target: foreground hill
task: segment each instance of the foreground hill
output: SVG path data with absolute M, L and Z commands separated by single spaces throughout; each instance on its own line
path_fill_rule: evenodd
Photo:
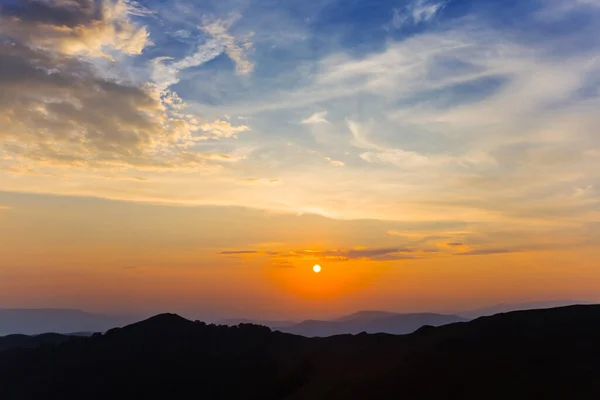
M 437 327 L 424 327 L 409 335 L 364 334 L 335 336 L 326 338 L 308 338 L 277 332 L 256 325 L 218 326 L 189 321 L 175 315 L 167 314 L 88 338 L 75 338 L 57 345 L 48 344 L 36 349 L 14 348 L 0 352 L 0 399 L 121 399 L 144 398 L 187 399 L 447 399 L 598 399 L 600 393 L 600 306 L 573 306 L 553 309 L 515 312 Z
M 545 309 L 577 305 L 590 304 L 589 302 L 574 300 L 551 300 L 549 301 L 540 301 L 521 303 L 502 303 L 487 307 L 458 313 L 458 315 L 468 319 L 478 318 L 484 316 L 489 316 L 502 313 L 525 310 Z

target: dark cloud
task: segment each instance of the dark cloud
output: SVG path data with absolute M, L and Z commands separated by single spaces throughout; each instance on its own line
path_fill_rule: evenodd
M 254 251 L 246 250 L 221 252 L 222 255 L 241 254 L 264 254 L 274 259 L 297 258 L 315 258 L 333 261 L 363 260 L 380 261 L 393 261 L 411 259 L 416 258 L 411 249 L 391 248 L 371 248 L 367 249 L 342 249 L 321 251 L 307 250 L 268 251 Z
M 472 250 L 467 252 L 459 253 L 454 254 L 454 255 L 463 256 L 469 256 L 486 255 L 503 254 L 507 254 L 520 252 L 523 250 L 517 249 L 479 249 L 475 250 Z
M 372 248 L 367 249 L 358 249 L 326 251 L 319 253 L 322 257 L 330 257 L 337 258 L 341 260 L 349 260 L 366 259 L 376 261 L 389 261 L 413 258 L 412 256 L 404 253 L 412 253 L 412 249 L 386 248 Z
M 100 21 L 104 19 L 103 10 L 101 2 L 93 0 L 74 0 L 58 2 L 48 2 L 36 0 L 21 0 L 14 4 L 0 5 L 0 12 L 6 17 L 17 18 L 24 23 L 33 24 L 46 24 L 58 26 L 63 26 L 71 28 L 83 25 L 89 25 L 95 21 Z

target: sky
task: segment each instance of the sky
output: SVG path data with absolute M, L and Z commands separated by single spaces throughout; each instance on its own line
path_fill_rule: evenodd
M 557 299 L 600 301 L 600 29 L 600 0 L 307 0 L 209 0 L 197 2 L 179 0 L 0 0 L 0 307 L 65 307 L 113 313 L 174 311 L 204 318 L 319 318 L 366 309 L 397 311 L 458 311 L 497 303 Z M 319 275 L 311 271 L 314 263 L 323 266 Z

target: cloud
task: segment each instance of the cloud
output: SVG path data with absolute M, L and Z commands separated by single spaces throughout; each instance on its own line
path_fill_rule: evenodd
M 480 249 L 468 251 L 454 254 L 454 255 L 461 256 L 467 256 L 488 255 L 508 254 L 520 252 L 523 250 L 513 249 L 505 249 L 498 248 L 494 249 Z
M 280 261 L 278 262 L 274 262 L 268 265 L 271 267 L 276 268 L 294 268 L 294 264 L 290 262 L 284 261 Z
M 346 164 L 343 162 L 338 160 L 334 160 L 329 157 L 325 157 L 325 160 L 329 162 L 332 166 L 337 167 L 342 167 Z
M 165 57 L 159 57 L 154 60 L 153 74 L 153 78 L 161 90 L 165 90 L 169 87 L 179 82 L 181 71 L 187 69 L 200 66 L 224 53 L 235 63 L 237 75 L 248 75 L 254 70 L 254 64 L 248 60 L 247 54 L 252 48 L 252 44 L 250 40 L 250 35 L 237 39 L 229 33 L 230 28 L 239 17 L 239 15 L 226 20 L 205 18 L 200 28 L 210 38 L 196 48 L 196 52 L 177 61 L 171 62 L 173 58 Z
M 46 1 L 24 0 L 14 4 L 4 5 L 1 10 L 0 23 L 0 33 L 27 43 L 39 49 L 51 51 L 66 55 L 80 54 L 112 58 L 106 51 L 115 51 L 130 55 L 139 54 L 150 44 L 149 35 L 145 27 L 138 27 L 131 20 L 129 16 L 143 14 L 144 10 L 135 3 L 127 0 L 106 1 L 86 0 L 76 0 L 68 1 L 54 0 Z
M 329 122 L 326 118 L 326 117 L 328 113 L 327 111 L 320 111 L 322 112 L 317 112 L 313 114 L 307 118 L 301 121 L 301 124 L 308 124 L 306 125 L 314 124 L 329 123 Z
M 245 183 L 256 184 L 262 184 L 273 185 L 282 184 L 281 180 L 272 178 L 273 179 L 257 178 L 243 178 L 238 181 L 240 181 Z
M 249 250 L 238 250 L 234 251 L 223 251 L 217 254 L 224 255 L 232 255 L 251 254 L 257 254 L 258 252 L 259 251 Z
M 451 155 L 440 153 L 436 154 L 432 153 L 422 153 L 376 144 L 370 137 L 368 127 L 351 120 L 347 120 L 347 125 L 353 137 L 353 146 L 364 149 L 369 149 L 376 150 L 362 153 L 358 156 L 363 160 L 370 163 L 385 164 L 401 168 L 410 169 L 429 167 L 438 167 L 444 164 L 454 164 L 458 165 L 473 164 L 492 164 L 495 162 L 493 158 L 487 154 L 483 153 Z
M 211 138 L 237 138 L 237 134 L 243 132 L 249 131 L 251 129 L 246 125 L 242 125 L 234 126 L 228 121 L 219 120 L 215 120 L 215 121 L 204 123 L 198 126 L 201 130 L 209 133 Z
M 227 20 L 216 19 L 216 20 L 205 19 L 204 24 L 201 29 L 213 37 L 218 43 L 222 44 L 226 53 L 229 57 L 236 65 L 236 72 L 240 75 L 248 75 L 254 70 L 254 64 L 248 58 L 248 52 L 252 50 L 251 33 L 241 38 L 236 38 L 229 32 L 231 27 L 239 17 L 239 14 Z
M 149 47 L 149 37 L 125 34 L 120 43 L 105 33 L 98 35 L 99 45 L 82 38 L 79 46 L 66 45 L 63 37 L 50 41 L 38 33 L 51 29 L 41 26 L 39 13 L 17 19 L 3 14 L 2 37 L 8 40 L 0 46 L 0 169 L 31 174 L 25 177 L 6 173 L 2 179 L 2 189 L 95 196 L 186 205 L 236 205 L 289 213 L 315 213 L 341 219 L 377 218 L 426 225 L 432 221 L 469 227 L 474 234 L 454 236 L 446 232 L 424 232 L 423 237 L 390 236 L 384 244 L 450 254 L 448 243 L 463 243 L 465 251 L 487 248 L 532 248 L 521 244 L 547 240 L 548 231 L 561 228 L 575 239 L 584 236 L 586 222 L 598 219 L 599 148 L 597 143 L 598 107 L 598 9 L 579 4 L 586 31 L 553 28 L 525 12 L 515 24 L 502 25 L 488 19 L 500 5 L 455 8 L 443 24 L 415 26 L 416 21 L 434 20 L 443 14 L 399 8 L 396 14 L 408 16 L 406 31 L 391 35 L 363 35 L 364 47 L 350 40 L 356 21 L 340 20 L 339 38 L 328 38 L 303 21 L 295 39 L 265 30 L 265 20 L 280 23 L 285 10 L 276 10 L 271 14 L 245 8 L 245 19 L 201 19 L 207 9 L 187 2 L 191 12 L 174 17 L 183 23 L 170 24 L 164 12 L 147 21 L 132 10 L 118 18 L 132 26 L 122 32 L 150 32 L 158 46 Z M 261 73 L 236 80 L 232 72 L 204 64 L 220 55 L 239 59 L 234 64 L 242 76 L 246 62 L 261 64 Z M 306 135 L 299 121 L 318 110 L 330 110 L 326 123 L 308 126 L 319 131 L 315 138 Z M 113 176 L 120 174 L 150 176 L 151 184 L 87 179 L 93 172 Z M 90 26 L 124 24 L 102 14 L 102 23 L 90 22 L 89 13 L 78 13 L 81 23 L 66 22 L 67 31 L 78 24 L 88 33 Z M 175 32 L 181 28 L 193 33 L 184 44 L 159 31 Z M 511 233 L 490 239 L 482 233 L 504 230 Z M 252 53 L 245 32 L 256 31 L 251 40 L 259 51 Z M 329 168 L 325 162 L 344 160 L 345 168 Z M 51 167 L 68 168 L 69 181 Z M 526 235 L 514 235 L 535 225 L 540 230 Z M 222 171 L 218 173 L 178 174 L 177 171 Z M 159 63 L 151 83 L 143 82 Z M 162 54 L 176 57 L 171 59 L 148 60 Z M 269 177 L 285 183 L 285 187 L 270 184 Z M 233 145 L 242 144 L 251 150 L 235 151 Z M 549 6 L 555 0 L 522 7 Z M 181 95 L 169 91 L 176 81 Z M 410 2 L 429 6 L 441 2 Z M 347 120 L 332 119 L 333 111 Z M 528 35 L 541 29 L 548 35 Z M 69 3 L 43 1 L 43 5 Z M 552 244 L 560 242 L 553 232 Z
M 388 164 L 400 167 L 412 168 L 432 165 L 436 160 L 427 156 L 419 154 L 415 152 L 406 151 L 398 149 L 388 150 L 381 152 L 370 152 L 362 153 L 360 156 L 363 160 L 372 163 L 377 163 Z
M 233 254 L 249 254 L 264 255 L 281 262 L 288 262 L 285 260 L 297 258 L 317 259 L 333 261 L 366 260 L 384 262 L 414 259 L 417 258 L 412 249 L 390 248 L 356 248 L 354 249 L 320 250 L 309 250 L 305 249 L 299 250 L 269 250 L 251 251 L 247 250 L 239 251 L 225 252 L 219 253 L 224 255 Z
M 13 162 L 34 162 L 40 166 L 59 168 L 128 169 L 155 170 L 181 168 L 186 169 L 209 169 L 221 161 L 235 161 L 236 157 L 215 153 L 201 153 L 192 149 L 197 137 L 228 138 L 249 129 L 246 125 L 234 127 L 219 120 L 209 123 L 200 123 L 196 117 L 179 113 L 174 95 L 167 96 L 152 84 L 131 82 L 106 77 L 91 58 L 111 54 L 129 55 L 140 53 L 149 43 L 146 28 L 135 25 L 129 17 L 142 13 L 134 3 L 125 1 L 52 0 L 45 2 L 24 1 L 1 9 L 0 28 L 6 39 L 0 43 L 0 123 L 0 150 L 13 155 Z M 118 70 L 118 62 L 109 61 Z
M 600 0 L 548 0 L 545 7 L 539 10 L 536 14 L 539 19 L 553 22 L 562 18 L 575 11 L 590 11 L 590 8 L 595 8 L 600 7 Z
M 412 25 L 431 21 L 447 4 L 447 2 L 433 2 L 426 0 L 416 0 L 411 2 L 402 9 L 394 9 L 392 19 L 387 28 L 400 29 L 408 25 Z
M 6 206 L 0 205 L 0 211 L 3 211 L 12 209 L 12 207 L 8 206 Z
M 360 260 L 365 259 L 373 261 L 391 261 L 409 259 L 415 258 L 410 253 L 414 252 L 410 249 L 388 248 L 358 248 L 360 249 L 338 250 L 321 252 L 320 254 L 326 258 L 334 258 L 344 260 Z
M 180 78 L 179 74 L 181 70 L 199 66 L 219 56 L 224 50 L 223 44 L 213 39 L 198 47 L 197 51 L 193 54 L 175 62 L 166 63 L 172 59 L 168 57 L 159 57 L 154 60 L 153 78 L 160 89 L 165 90 L 169 87 L 179 82 Z

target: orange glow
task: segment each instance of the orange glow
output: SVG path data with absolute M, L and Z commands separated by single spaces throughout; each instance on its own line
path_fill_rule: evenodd
M 390 266 L 379 263 L 372 263 L 361 260 L 331 263 L 317 272 L 315 268 L 318 264 L 308 269 L 305 260 L 297 261 L 292 268 L 272 268 L 268 270 L 269 279 L 284 291 L 304 299 L 327 299 L 340 298 L 359 291 L 369 285 L 369 283 L 387 270 Z

